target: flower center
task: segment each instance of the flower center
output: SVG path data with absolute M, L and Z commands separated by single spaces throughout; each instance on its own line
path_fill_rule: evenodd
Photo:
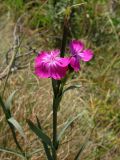
M 49 60 L 51 61 L 49 62 L 54 62 L 56 59 L 56 57 L 52 55 L 51 55 Z
M 43 62 L 48 63 L 51 65 L 51 64 L 55 64 L 57 60 L 57 57 L 53 55 L 49 54 L 51 55 L 49 55 L 43 59 Z

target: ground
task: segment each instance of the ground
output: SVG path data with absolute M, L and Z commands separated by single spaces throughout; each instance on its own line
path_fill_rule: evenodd
M 58 134 L 60 131 L 67 121 L 76 118 L 66 131 L 61 142 L 60 148 L 58 150 L 58 154 L 59 160 L 73 160 L 78 151 L 82 146 L 81 160 L 119 160 L 120 158 L 120 108 L 120 88 L 119 90 L 120 82 L 119 74 L 120 75 L 119 35 L 116 30 L 115 26 L 111 26 L 111 31 L 113 28 L 113 33 L 119 37 L 112 39 L 102 45 L 95 46 L 91 41 L 94 52 L 94 59 L 89 63 L 85 64 L 81 63 L 81 71 L 70 78 L 65 87 L 76 84 L 81 87 L 66 92 L 63 98 L 58 115 Z M 25 150 L 29 153 L 36 151 L 32 156 L 31 160 L 44 160 L 45 157 L 41 142 L 37 138 L 29 129 L 25 119 L 30 119 L 35 122 L 37 114 L 47 135 L 51 136 L 52 114 L 51 110 L 52 108 L 52 96 L 51 79 L 39 79 L 34 74 L 34 59 L 36 55 L 34 52 L 28 56 L 24 54 L 30 50 L 23 47 L 28 41 L 37 51 L 47 47 L 48 39 L 44 37 L 49 35 L 38 36 L 37 32 L 26 28 L 24 28 L 22 32 L 27 32 L 22 43 L 20 54 L 24 55 L 18 62 L 22 66 L 26 65 L 24 69 L 15 70 L 10 75 L 6 85 L 6 89 L 4 93 L 4 100 L 15 90 L 17 90 L 14 99 L 13 104 L 11 109 L 13 114 L 17 121 L 19 121 L 22 126 L 27 137 L 27 142 L 18 134 L 18 138 Z M 9 12 L 5 11 L 0 17 L 0 72 L 1 74 L 7 65 L 5 62 L 5 56 L 7 52 L 12 46 L 14 42 L 14 32 L 15 24 Z M 15 145 L 12 138 L 8 125 L 6 123 L 2 110 L 0 110 L 0 147 L 15 149 Z M 0 151 L 0 160 L 11 160 L 22 159 L 12 154 L 10 154 Z M 0 80 L 0 91 L 2 95 L 5 79 L 5 78 Z M 12 50 L 9 54 L 9 60 L 13 54 Z M 104 28 L 108 24 L 103 24 Z M 33 43 L 31 43 L 32 39 Z

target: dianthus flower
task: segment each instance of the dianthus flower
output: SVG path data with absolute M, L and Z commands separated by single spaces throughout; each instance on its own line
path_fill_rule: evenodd
M 36 57 L 35 62 L 35 73 L 38 77 L 43 78 L 52 78 L 58 80 L 64 77 L 66 74 L 70 60 L 69 58 L 63 58 L 59 57 L 60 51 L 58 50 L 53 50 L 49 52 L 47 52 L 43 51 L 39 53 L 40 54 Z
M 76 71 L 79 71 L 80 67 L 80 60 L 82 60 L 86 62 L 91 60 L 93 56 L 93 51 L 90 49 L 84 49 L 84 44 L 80 41 L 76 40 L 72 40 L 74 41 L 71 41 L 70 46 L 70 50 L 72 55 L 70 63 L 71 67 Z

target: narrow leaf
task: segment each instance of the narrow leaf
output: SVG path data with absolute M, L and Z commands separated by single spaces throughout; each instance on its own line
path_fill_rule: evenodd
M 15 117 L 12 117 L 7 120 L 17 129 L 17 130 L 20 134 L 20 135 L 26 139 L 26 137 L 23 130 L 21 126 L 14 118 Z
M 0 146 L 0 152 L 3 152 L 13 154 L 17 156 L 17 157 L 21 157 L 23 160 L 25 158 L 21 153 L 11 149 L 5 148 L 4 148 Z
M 89 141 L 90 136 L 89 138 L 88 136 L 88 139 L 87 137 L 84 143 L 83 143 L 78 151 L 77 155 L 75 156 L 74 160 L 80 160 L 80 157 L 83 152 Z
M 58 141 L 59 143 L 61 139 L 64 134 L 64 133 L 69 126 L 77 119 L 80 117 L 82 117 L 86 112 L 87 111 L 83 111 L 83 112 L 78 114 L 78 115 L 73 118 L 71 118 L 68 120 L 67 121 L 65 125 L 61 131 L 58 136 Z
M 53 155 L 55 152 L 55 150 L 49 137 L 44 133 L 43 132 L 41 129 L 34 125 L 32 121 L 28 120 L 27 121 L 30 128 L 41 140 L 44 146 L 46 153 L 46 154 L 49 158 L 49 160 L 53 160 L 53 158 L 50 153 L 48 149 L 49 149 L 48 146 L 50 146 L 52 150 Z
M 6 118 L 7 119 L 11 117 L 11 115 L 10 111 L 7 110 L 1 96 L 0 97 L 0 105 L 2 108 Z
M 52 143 L 49 137 L 44 133 L 43 132 L 41 129 L 34 125 L 32 121 L 28 120 L 27 121 L 29 126 L 32 131 L 45 143 L 50 146 L 51 146 Z
M 80 88 L 82 86 L 80 85 L 72 85 L 74 86 L 70 86 L 63 91 L 63 95 L 66 91 L 73 89 Z
M 10 110 L 11 105 L 12 107 L 12 102 L 15 95 L 17 91 L 18 90 L 16 90 L 12 92 L 8 98 L 5 103 L 6 109 Z
M 45 151 L 46 155 L 48 160 L 53 160 L 52 155 L 51 157 L 50 149 L 47 144 L 43 141 L 42 141 Z M 37 116 L 36 115 L 37 124 L 38 128 L 42 130 L 40 122 Z
M 36 119 L 38 128 L 40 128 L 42 131 L 42 128 L 39 120 L 37 116 L 36 115 Z

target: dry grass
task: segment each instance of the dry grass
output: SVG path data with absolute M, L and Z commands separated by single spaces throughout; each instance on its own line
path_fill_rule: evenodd
M 79 74 L 68 82 L 67 86 L 74 84 L 78 84 L 82 86 L 78 89 L 75 89 L 71 91 L 66 92 L 62 101 L 58 115 L 58 131 L 60 131 L 63 126 L 68 119 L 76 116 L 76 115 L 84 113 L 84 114 L 73 122 L 71 126 L 67 129 L 60 146 L 58 150 L 58 154 L 59 160 L 73 160 L 77 152 L 80 148 L 83 143 L 89 138 L 88 142 L 86 146 L 81 155 L 81 160 L 120 160 L 120 108 L 120 99 L 119 101 L 120 93 L 120 77 L 119 79 L 120 72 L 119 68 L 120 68 L 119 44 L 117 40 L 113 42 L 112 40 L 107 44 L 106 42 L 104 46 L 97 47 L 93 45 L 95 52 L 95 58 L 88 64 L 81 64 L 81 70 Z M 25 142 L 18 133 L 18 138 L 25 150 L 30 153 L 40 148 L 40 151 L 32 156 L 31 160 L 45 160 L 44 152 L 40 141 L 36 137 L 29 129 L 26 123 L 26 119 L 30 119 L 35 122 L 36 118 L 36 114 L 38 116 L 44 129 L 47 134 L 51 136 L 51 124 L 52 120 L 51 114 L 52 96 L 51 79 L 42 80 L 44 79 L 38 79 L 33 73 L 33 61 L 35 54 L 26 58 L 21 59 L 22 64 L 28 64 L 28 67 L 22 70 L 19 70 L 11 74 L 8 80 L 6 89 L 5 94 L 6 99 L 10 94 L 12 92 L 17 89 L 18 90 L 15 96 L 12 108 L 12 112 L 15 117 L 21 124 L 24 130 L 27 137 L 28 142 Z M 5 27 L 0 31 L 0 37 L 4 37 L 0 39 L 0 65 L 1 63 L 0 70 L 1 72 L 4 67 L 4 53 L 8 50 L 11 45 L 13 41 L 12 35 L 13 33 L 13 24 L 9 18 L 5 23 Z M 0 110 L 0 145 L 6 147 L 11 148 L 15 148 L 14 142 L 13 142 L 11 134 L 5 120 L 2 110 Z M 39 50 L 45 48 L 48 41 L 48 39 L 44 37 L 45 36 L 36 38 L 35 34 L 31 32 L 30 38 L 28 34 L 25 38 L 25 41 L 22 43 L 26 45 L 26 40 L 31 39 L 35 40 L 33 46 Z M 21 159 L 13 155 L 4 152 L 0 152 L 0 160 L 12 160 Z M 0 88 L 1 94 L 3 89 L 4 79 L 0 81 Z M 90 136 L 91 128 L 95 128 L 92 133 Z M 23 50 L 21 54 L 24 54 L 25 50 Z

